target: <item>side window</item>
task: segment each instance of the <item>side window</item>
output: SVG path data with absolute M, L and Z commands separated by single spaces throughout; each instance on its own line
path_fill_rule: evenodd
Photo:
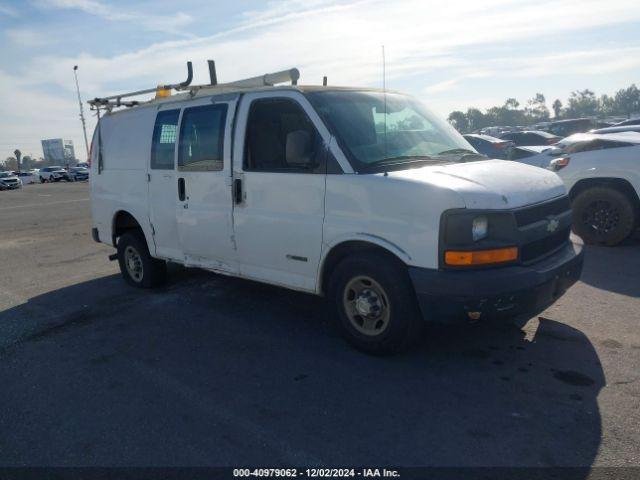
M 225 125 L 227 110 L 227 104 L 219 104 L 194 107 L 184 109 L 180 131 L 180 140 L 178 158 L 178 169 L 182 171 L 218 171 L 223 169 L 223 148 Z
M 616 141 L 601 140 L 601 148 L 604 149 L 615 148 L 628 147 L 633 145 L 634 144 L 624 142 Z
M 274 99 L 270 98 L 255 100 L 251 105 L 247 127 L 244 164 L 244 169 L 248 171 L 254 171 L 302 173 L 313 173 L 320 165 L 322 146 L 322 140 L 315 127 L 302 108 L 295 100 L 280 98 Z
M 152 141 L 151 164 L 151 169 L 166 170 L 173 170 L 174 166 L 174 153 L 177 134 L 177 127 L 180 110 L 168 110 L 159 112 L 156 118 L 154 128 Z

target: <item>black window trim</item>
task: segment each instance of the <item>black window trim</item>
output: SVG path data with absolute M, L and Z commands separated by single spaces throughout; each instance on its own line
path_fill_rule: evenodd
M 263 173 L 286 173 L 309 174 L 326 174 L 328 159 L 331 155 L 316 125 L 310 117 L 304 107 L 297 99 L 285 95 L 281 96 L 269 96 L 259 97 L 252 99 L 248 107 L 243 143 L 242 164 L 242 172 Z M 275 102 L 277 101 L 286 101 L 295 104 L 302 112 L 315 130 L 318 137 L 321 141 L 321 148 L 323 151 L 318 153 L 318 163 L 313 169 L 299 168 L 261 169 L 248 167 L 248 137 L 252 111 L 255 104 L 259 102 Z

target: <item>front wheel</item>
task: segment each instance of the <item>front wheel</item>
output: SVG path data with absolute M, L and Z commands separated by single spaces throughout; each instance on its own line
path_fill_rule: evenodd
M 405 267 L 398 261 L 385 255 L 376 253 L 364 253 L 351 256 L 341 262 L 336 268 L 331 277 L 328 292 L 328 299 L 339 322 L 343 334 L 348 341 L 357 348 L 368 353 L 377 354 L 395 353 L 406 349 L 417 338 L 422 325 L 414 292 Z
M 154 258 L 150 255 L 144 235 L 139 231 L 126 233 L 120 237 L 117 244 L 118 260 L 122 276 L 130 285 L 141 288 L 152 288 L 162 285 L 166 279 L 166 262 Z
M 633 203 L 629 197 L 616 189 L 604 187 L 592 187 L 578 194 L 572 203 L 573 213 L 573 229 L 575 233 L 583 238 L 587 244 L 601 244 L 611 246 L 617 245 L 628 237 L 632 232 L 636 223 L 635 209 Z

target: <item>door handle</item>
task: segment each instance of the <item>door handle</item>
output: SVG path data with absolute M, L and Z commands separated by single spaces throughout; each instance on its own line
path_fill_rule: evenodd
M 179 178 L 178 181 L 178 196 L 180 201 L 185 201 L 186 197 L 186 191 L 185 182 L 184 178 Z
M 238 178 L 234 180 L 234 200 L 236 204 L 238 204 L 242 203 L 243 197 L 242 184 L 242 180 Z

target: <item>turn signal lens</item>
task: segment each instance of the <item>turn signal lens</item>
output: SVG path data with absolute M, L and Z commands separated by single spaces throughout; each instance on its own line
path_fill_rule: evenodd
M 518 258 L 518 247 L 509 247 L 498 249 L 470 251 L 445 251 L 445 264 L 455 266 L 462 266 L 481 265 L 501 263 L 512 261 Z

